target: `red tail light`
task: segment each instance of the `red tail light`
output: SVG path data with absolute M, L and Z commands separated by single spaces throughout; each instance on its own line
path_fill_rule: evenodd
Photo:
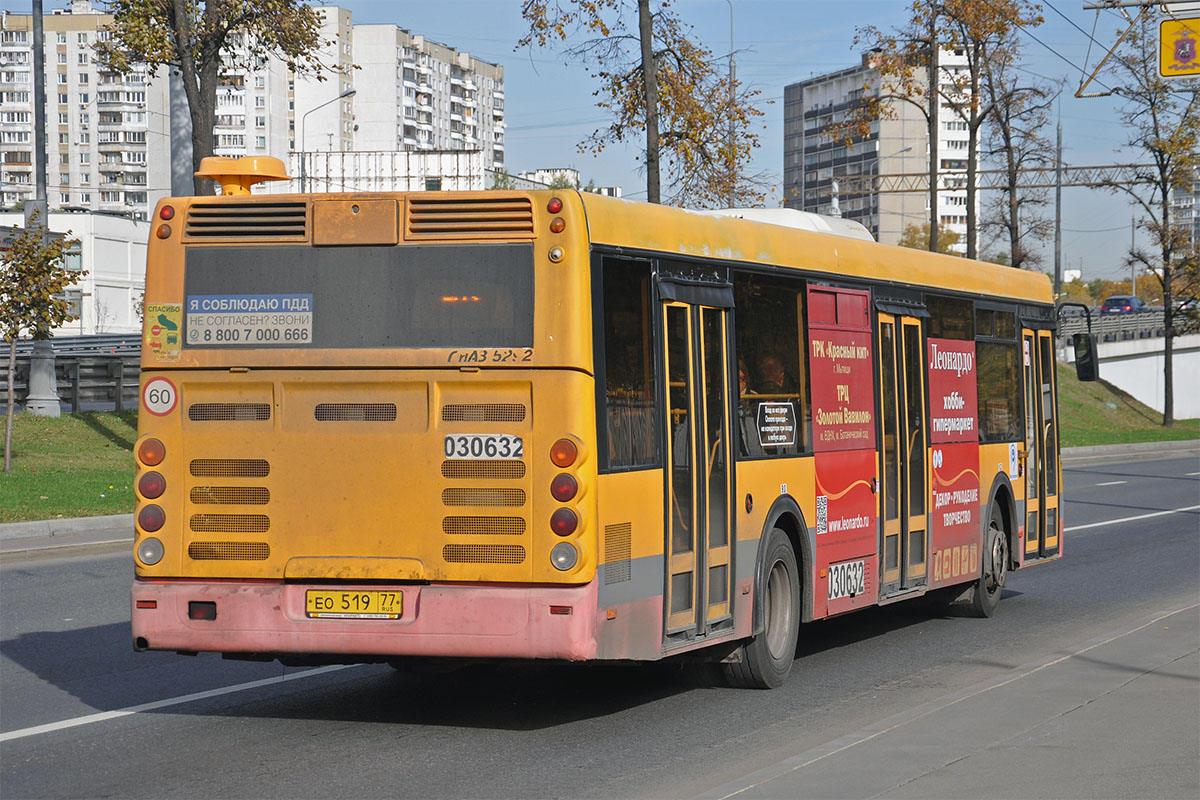
M 138 490 L 142 497 L 148 499 L 156 499 L 164 493 L 165 489 L 165 480 L 160 473 L 151 471 L 143 474 L 138 483 Z
M 565 508 L 560 508 L 553 513 L 550 522 L 551 528 L 558 536 L 566 536 L 574 533 L 578 525 L 578 517 L 571 509 Z
M 157 505 L 151 504 L 143 507 L 140 511 L 137 519 L 139 527 L 146 532 L 155 532 L 162 528 L 165 523 L 165 513 L 161 507 Z
M 576 495 L 578 491 L 578 484 L 573 476 L 564 473 L 556 476 L 553 480 L 551 484 L 550 490 L 553 497 L 560 502 L 567 502 L 573 499 Z

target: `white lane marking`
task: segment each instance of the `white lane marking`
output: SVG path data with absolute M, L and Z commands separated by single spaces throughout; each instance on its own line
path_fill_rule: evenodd
M 1190 473 L 1186 473 L 1186 476 L 1191 477 L 1196 476 L 1200 476 L 1200 472 L 1192 472 Z
M 845 751 L 928 716 L 978 696 L 1021 680 L 1029 676 L 1140 631 L 1174 615 L 1200 608 L 1200 604 L 1194 604 L 1164 613 L 1132 629 L 1110 636 L 1102 641 L 1094 641 L 1078 650 L 1042 663 L 1018 668 L 1005 677 L 977 688 L 968 689 L 966 693 L 936 700 L 882 721 L 887 726 L 879 729 L 867 728 L 827 744 L 825 748 L 815 748 L 781 762 L 773 769 L 769 767 L 745 777 L 753 782 L 720 796 L 718 800 L 727 800 L 832 756 Z M 733 788 L 728 784 L 722 788 Z
M 1063 532 L 1068 532 L 1086 529 L 1107 526 L 1127 522 L 1185 512 L 1200 510 L 1200 505 L 1185 507 L 1140 515 L 1105 521 L 1081 525 L 1066 527 Z
M 1109 486 L 1125 484 L 1129 482 L 1124 480 L 1118 480 L 1120 481 L 1114 481 L 1094 484 L 1098 487 Z
M 349 668 L 358 665 L 332 665 L 299 672 L 166 699 L 138 705 L 122 709 L 114 710 L 8 732 L 0 734 L 0 742 L 4 742 L 35 735 L 119 718 L 125 716 L 272 685 L 315 676 Z

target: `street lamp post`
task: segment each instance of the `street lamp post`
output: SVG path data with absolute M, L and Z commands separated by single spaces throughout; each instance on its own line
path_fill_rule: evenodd
M 306 144 L 304 136 L 305 122 L 308 115 L 336 101 L 347 98 L 356 94 L 356 89 L 351 88 L 344 91 L 337 96 L 303 113 L 301 117 L 300 128 L 300 143 L 301 147 L 300 154 L 300 192 L 305 194 L 307 187 L 306 154 Z

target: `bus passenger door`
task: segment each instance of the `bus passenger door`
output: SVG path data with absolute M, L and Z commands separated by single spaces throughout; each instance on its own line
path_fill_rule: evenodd
M 928 540 L 927 509 L 928 480 L 925 396 L 925 345 L 920 319 L 879 313 L 880 402 L 883 440 L 881 447 L 881 597 L 926 585 Z
M 727 339 L 728 312 L 724 309 L 664 301 L 663 308 L 666 388 L 667 488 L 669 496 L 666 545 L 665 634 L 667 641 L 682 643 L 731 626 L 731 594 L 732 574 L 730 533 L 728 360 Z
M 1031 560 L 1056 555 L 1059 546 L 1058 533 L 1059 518 L 1058 485 L 1059 481 L 1057 413 L 1052 332 L 1024 329 L 1022 335 L 1025 387 L 1025 454 L 1026 518 L 1023 560 Z

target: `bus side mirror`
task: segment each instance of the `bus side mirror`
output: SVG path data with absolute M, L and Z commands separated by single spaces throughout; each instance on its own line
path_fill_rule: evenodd
M 1072 336 L 1077 377 L 1081 381 L 1097 381 L 1099 376 L 1096 335 L 1092 334 L 1077 333 Z

